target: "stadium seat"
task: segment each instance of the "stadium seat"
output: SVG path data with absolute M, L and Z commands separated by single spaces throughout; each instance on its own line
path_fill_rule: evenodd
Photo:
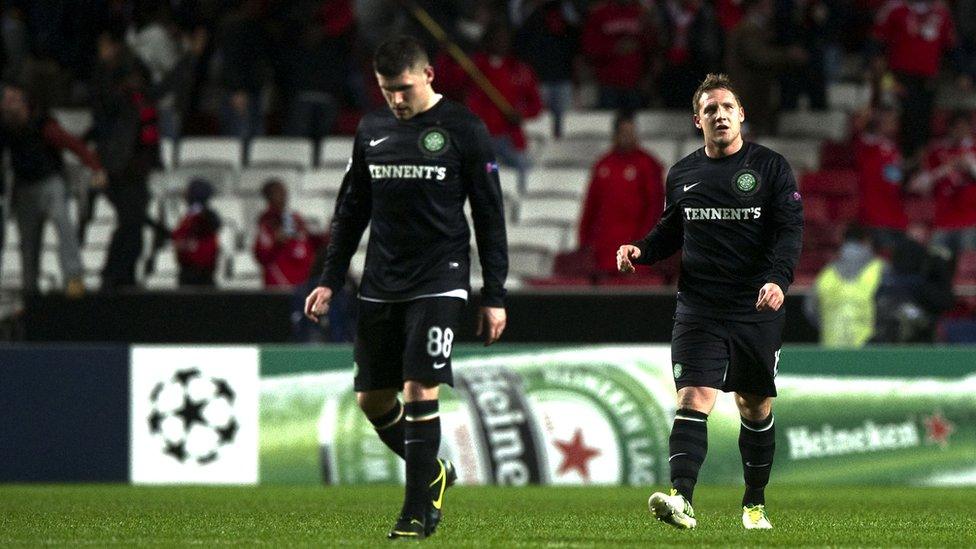
M 63 128 L 69 133 L 76 137 L 83 139 L 91 127 L 93 122 L 93 117 L 91 111 L 87 109 L 52 109 L 50 114 L 58 123 Z
M 317 232 L 326 231 L 334 212 L 335 204 L 335 199 L 324 197 L 304 197 L 300 200 L 293 201 L 293 208 L 311 225 L 315 225 L 309 229 Z
M 703 147 L 703 141 L 702 137 L 695 137 L 693 138 L 687 138 L 681 141 L 678 150 L 677 158 L 679 160 L 691 154 L 697 150 Z
M 59 288 L 63 286 L 63 282 L 61 268 L 57 250 L 55 249 L 44 249 L 41 254 L 40 269 L 40 274 L 39 279 L 43 279 L 48 288 Z
M 294 168 L 280 167 L 248 167 L 241 170 L 237 185 L 237 192 L 244 195 L 260 195 L 261 189 L 265 183 L 272 179 L 279 179 L 285 186 L 288 191 L 291 195 L 297 194 L 300 188 L 301 172 Z
M 507 228 L 507 233 L 509 249 L 517 248 L 524 249 L 543 250 L 551 254 L 561 251 L 566 250 L 564 234 L 565 230 L 561 228 L 548 226 L 532 226 L 514 225 Z
M 856 169 L 856 163 L 854 153 L 854 148 L 851 142 L 839 142 L 827 140 L 821 143 L 821 169 L 829 169 L 833 170 L 844 169 Z
M 249 148 L 248 165 L 253 167 L 270 166 L 278 167 L 282 166 L 304 170 L 312 167 L 314 150 L 312 142 L 303 138 L 281 137 L 257 137 L 252 140 Z
M 642 139 L 641 146 L 657 160 L 661 163 L 665 170 L 669 169 L 672 165 L 684 156 L 679 157 L 680 141 L 669 138 Z
M 104 266 L 107 253 L 107 248 L 101 247 L 86 246 L 81 250 L 81 254 L 83 269 L 86 274 L 96 274 L 100 273 Z
M 637 114 L 636 121 L 639 134 L 643 137 L 668 137 L 678 139 L 694 136 L 700 132 L 694 125 L 693 116 L 689 107 L 689 111 L 679 110 L 655 110 L 641 111 Z M 702 139 L 698 138 L 699 144 Z
M 589 169 L 582 167 L 576 168 L 555 168 L 535 169 L 529 172 L 527 183 L 527 197 L 537 198 L 542 197 L 548 197 L 571 198 L 577 200 L 582 198 L 586 192 L 589 178 Z
M 116 226 L 115 222 L 106 222 L 99 220 L 95 220 L 87 225 L 85 235 L 85 248 L 107 249 L 109 245 Z
M 560 140 L 554 140 L 542 146 L 536 158 L 536 165 L 548 167 L 568 167 L 589 168 L 605 153 L 609 143 L 609 139 L 575 138 L 564 138 Z
M 210 204 L 211 208 L 216 212 L 221 219 L 223 226 L 228 226 L 238 229 L 242 229 L 250 223 L 245 214 L 245 208 L 243 200 L 237 196 L 219 196 L 211 199 Z
M 852 198 L 858 196 L 859 191 L 857 171 L 852 170 L 822 170 L 804 173 L 800 178 L 799 185 L 805 200 L 812 195 L 823 195 Z
M 319 165 L 323 167 L 338 167 L 345 168 L 351 158 L 354 142 L 354 138 L 341 136 L 330 136 L 320 142 Z
M 966 250 L 961 253 L 957 262 L 956 270 L 954 278 L 954 285 L 972 285 L 976 284 L 976 250 Z
M 345 173 L 345 167 L 341 168 L 323 168 L 315 169 L 304 172 L 301 182 L 300 189 L 301 194 L 306 196 L 315 195 L 326 195 L 334 197 L 338 195 Z
M 550 110 L 543 110 L 538 116 L 525 120 L 523 124 L 523 130 L 530 142 L 535 144 L 544 143 L 552 139 L 552 116 Z
M 5 223 L 5 243 L 6 249 L 17 249 L 19 245 L 19 231 L 16 222 L 9 218 Z
M 525 225 L 553 225 L 563 227 L 575 227 L 578 223 L 581 206 L 580 200 L 560 198 L 527 198 L 520 201 L 519 212 L 519 223 Z
M 759 138 L 759 143 L 779 153 L 786 158 L 795 172 L 799 172 L 820 169 L 820 144 L 818 139 L 803 139 L 769 138 Z
M 503 196 L 506 201 L 513 201 L 517 203 L 519 199 L 518 180 L 517 172 L 513 169 L 505 166 L 499 166 L 499 176 L 500 184 Z M 530 171 L 529 177 L 531 177 L 531 173 Z
M 525 278 L 544 278 L 552 275 L 552 269 L 554 254 L 541 249 L 519 248 L 509 248 L 509 272 L 516 277 Z
M 593 110 L 591 111 L 569 111 L 564 114 L 563 136 L 564 140 L 583 138 L 595 139 L 607 144 L 613 133 L 613 122 L 616 115 L 615 111 L 601 110 Z
M 905 200 L 905 212 L 910 222 L 931 223 L 934 217 L 934 201 L 928 197 L 912 197 Z
M 828 86 L 827 93 L 827 101 L 829 108 L 842 110 L 848 112 L 853 112 L 863 109 L 868 106 L 871 96 L 871 91 L 870 86 L 856 83 L 833 83 Z
M 178 166 L 182 167 L 193 165 L 216 166 L 237 170 L 241 168 L 243 150 L 241 142 L 238 138 L 218 137 L 184 137 L 179 144 Z
M 254 257 L 251 250 L 247 249 L 233 253 L 230 271 L 232 275 L 230 278 L 235 279 L 253 279 L 262 280 L 263 275 L 261 267 L 257 262 Z
M 783 136 L 821 139 L 827 139 L 838 141 L 843 140 L 848 131 L 848 114 L 841 111 L 793 111 L 781 113 L 779 119 L 779 134 Z
M 171 170 L 176 166 L 176 145 L 173 139 L 167 138 L 160 138 L 160 159 L 165 170 Z

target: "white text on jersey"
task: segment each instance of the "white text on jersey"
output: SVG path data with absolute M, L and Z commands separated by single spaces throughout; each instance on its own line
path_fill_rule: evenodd
M 401 165 L 378 165 L 370 164 L 369 169 L 372 179 L 428 179 L 445 180 L 447 173 L 447 168 L 443 166 Z

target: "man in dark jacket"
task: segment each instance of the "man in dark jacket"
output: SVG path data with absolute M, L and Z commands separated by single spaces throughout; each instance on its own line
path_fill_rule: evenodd
M 23 276 L 22 281 L 24 291 L 29 294 L 37 291 L 44 223 L 49 219 L 55 224 L 59 238 L 59 258 L 68 294 L 73 297 L 80 296 L 84 291 L 80 253 L 74 225 L 69 215 L 67 187 L 63 172 L 62 150 L 69 149 L 94 172 L 93 185 L 104 186 L 105 176 L 98 158 L 77 138 L 69 134 L 53 119 L 33 109 L 24 90 L 14 85 L 5 85 L 2 91 L 0 137 L 0 156 L 5 151 L 9 152 L 13 175 L 13 209 L 18 225 Z

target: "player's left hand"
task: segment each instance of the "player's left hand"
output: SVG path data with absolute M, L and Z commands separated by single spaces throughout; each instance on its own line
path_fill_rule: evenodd
M 476 335 L 480 336 L 484 335 L 485 346 L 490 345 L 498 340 L 501 336 L 506 326 L 507 320 L 507 314 L 505 309 L 501 307 L 490 307 L 484 306 L 479 308 L 478 321 Z
M 785 299 L 782 289 L 775 283 L 769 282 L 760 289 L 756 306 L 757 311 L 778 311 Z

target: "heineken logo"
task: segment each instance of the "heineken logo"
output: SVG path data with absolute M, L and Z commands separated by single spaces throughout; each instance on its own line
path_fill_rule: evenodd
M 791 428 L 787 430 L 790 458 L 797 460 L 917 447 L 921 445 L 921 434 L 916 423 L 910 419 L 900 423 L 879 424 L 867 419 L 860 425 L 846 429 L 840 429 L 828 424 L 816 429 L 811 429 L 805 426 Z
M 176 371 L 170 379 L 156 383 L 150 394 L 151 411 L 146 419 L 150 433 L 159 444 L 160 450 L 166 455 L 181 463 L 193 462 L 204 466 L 218 460 L 220 448 L 235 441 L 239 426 L 234 414 L 235 391 L 225 379 L 203 376 L 198 368 L 190 368 Z
M 438 155 L 442 153 L 447 149 L 448 141 L 448 137 L 446 132 L 439 128 L 431 128 L 421 134 L 420 141 L 420 148 L 425 154 L 432 155 Z
M 682 365 L 679 363 L 675 363 L 673 366 L 673 376 L 675 379 L 679 379 L 683 371 Z
M 540 438 L 532 412 L 523 392 L 520 376 L 501 368 L 486 368 L 463 373 L 454 380 L 459 393 L 471 403 L 476 411 L 475 420 L 482 444 L 488 456 L 489 474 L 492 481 L 500 485 L 513 485 L 540 484 L 548 479 L 546 463 L 541 459 L 545 454 L 541 447 Z
M 744 169 L 737 172 L 733 178 L 733 188 L 738 194 L 746 196 L 754 194 L 759 189 L 761 182 L 760 176 L 756 171 L 749 169 Z

